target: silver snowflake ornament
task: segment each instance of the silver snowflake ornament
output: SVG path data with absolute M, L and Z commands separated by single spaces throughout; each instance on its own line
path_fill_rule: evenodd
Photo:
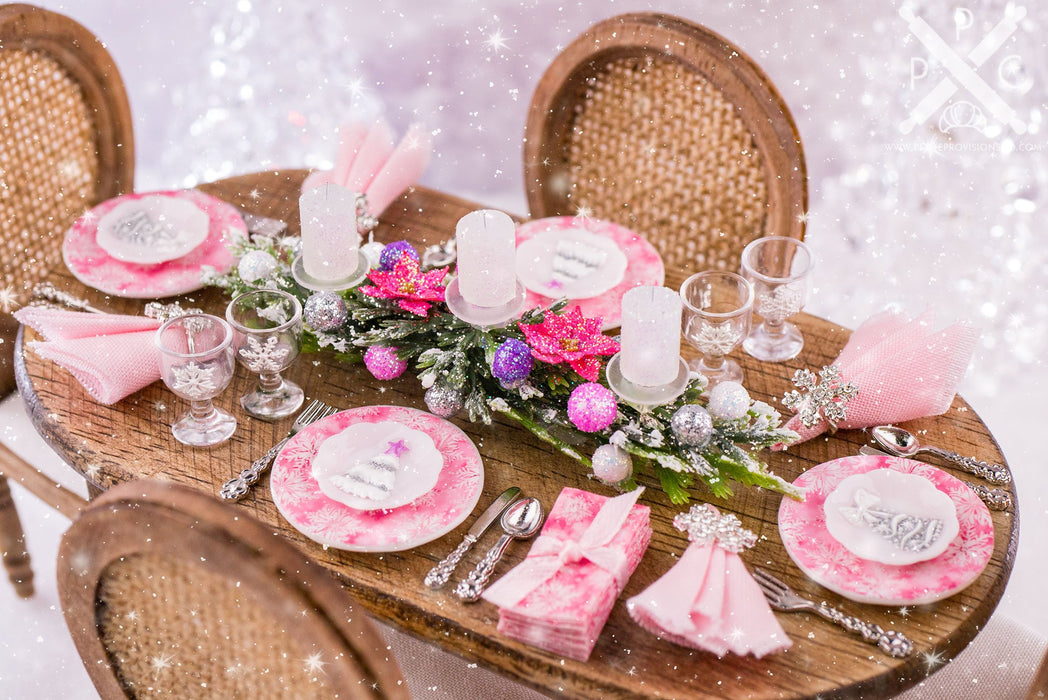
M 755 309 L 762 318 L 773 322 L 780 323 L 799 312 L 803 305 L 803 293 L 787 286 L 779 286 L 772 292 L 764 292 L 757 295 Z
M 703 324 L 698 334 L 694 337 L 693 342 L 696 349 L 705 354 L 718 355 L 725 355 L 735 348 L 742 338 L 741 328 L 735 327 L 731 322 Z
M 817 376 L 808 369 L 797 370 L 792 379 L 793 383 L 802 391 L 792 390 L 785 394 L 782 402 L 785 407 L 795 411 L 804 426 L 810 428 L 824 420 L 829 424 L 831 431 L 835 431 L 838 423 L 846 418 L 847 403 L 858 395 L 860 389 L 854 383 L 841 381 L 839 368 L 834 365 L 829 365 L 822 368 Z
M 241 347 L 238 352 L 240 357 L 244 364 L 250 371 L 258 373 L 277 372 L 281 370 L 289 352 L 289 347 L 279 347 L 279 336 L 271 336 L 261 343 L 255 336 L 247 336 L 245 346 Z
M 171 386 L 173 391 L 179 392 L 191 400 L 198 400 L 208 398 L 216 393 L 217 387 L 214 376 L 216 367 L 204 367 L 194 362 L 181 366 L 176 366 L 171 368 L 174 380 Z

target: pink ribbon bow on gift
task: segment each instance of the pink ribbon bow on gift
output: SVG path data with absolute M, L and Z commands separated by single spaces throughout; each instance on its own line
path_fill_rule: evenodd
M 756 658 L 791 647 L 791 643 L 769 607 L 763 594 L 737 553 L 753 545 L 757 536 L 745 529 L 734 515 L 721 515 L 715 507 L 707 504 L 694 506 L 674 519 L 674 527 L 687 532 L 691 543 L 674 566 L 644 591 L 627 601 L 627 611 L 639 625 L 653 634 L 683 646 L 711 651 L 721 657 L 728 651 L 738 655 L 753 654 Z
M 798 412 L 784 427 L 801 435 L 795 444 L 814 437 L 831 428 L 862 428 L 942 414 L 948 410 L 964 375 L 979 334 L 970 326 L 955 324 L 937 332 L 933 328 L 933 313 L 929 311 L 912 320 L 894 312 L 886 311 L 871 317 L 854 332 L 834 363 L 816 374 L 808 370 L 800 370 L 793 377 L 799 389 L 786 393 L 783 405 Z
M 339 145 L 333 169 L 328 171 L 317 171 L 310 174 L 303 183 L 303 192 L 320 185 L 334 183 L 366 196 L 368 214 L 378 217 L 388 205 L 408 187 L 417 181 L 428 164 L 432 148 L 431 137 L 421 124 L 412 124 L 399 144 L 395 146 L 395 134 L 387 122 L 381 120 L 373 124 L 354 122 L 343 125 L 339 130 Z
M 624 553 L 607 546 L 621 529 L 644 488 L 642 487 L 605 501 L 579 540 L 566 540 L 548 535 L 540 535 L 533 545 L 527 557 L 517 566 L 488 588 L 483 594 L 484 599 L 502 608 L 511 608 L 556 575 L 563 566 L 587 560 L 611 574 L 620 590 L 625 586 L 631 572 Z
M 139 316 L 77 312 L 44 307 L 26 307 L 14 313 L 18 321 L 40 333 L 46 340 L 29 342 L 29 346 L 40 356 L 55 362 L 70 372 L 93 398 L 102 404 L 112 404 L 161 378 L 155 336 L 163 319 Z

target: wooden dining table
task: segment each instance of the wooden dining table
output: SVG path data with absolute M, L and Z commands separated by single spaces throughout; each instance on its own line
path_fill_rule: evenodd
M 724 658 L 669 643 L 643 630 L 630 619 L 623 601 L 648 587 L 674 564 L 688 542 L 670 523 L 685 508 L 671 504 L 651 473 L 639 468 L 638 482 L 648 487 L 640 502 L 650 506 L 653 535 L 649 549 L 620 596 L 588 662 L 566 659 L 498 634 L 496 608 L 488 603 L 464 604 L 447 589 L 433 591 L 422 585 L 425 573 L 459 543 L 474 516 L 504 489 L 515 485 L 550 508 L 563 487 L 577 487 L 613 496 L 614 490 L 588 478 L 588 470 L 507 419 L 488 425 L 470 423 L 461 416 L 451 419 L 477 444 L 484 463 L 483 495 L 473 515 L 447 535 L 407 551 L 363 554 L 319 545 L 295 530 L 277 511 L 265 479 L 242 501 L 230 505 L 268 524 L 342 579 L 348 591 L 376 617 L 432 644 L 544 692 L 572 697 L 778 698 L 888 696 L 922 680 L 957 656 L 983 627 L 1001 597 L 1014 562 L 1018 535 L 1018 512 L 991 512 L 996 540 L 988 566 L 969 587 L 939 602 L 902 609 L 848 601 L 809 580 L 787 556 L 776 525 L 781 495 L 757 488 L 737 487 L 731 499 L 715 499 L 701 487 L 693 487 L 692 498 L 736 514 L 758 537 L 757 545 L 741 555 L 748 564 L 769 570 L 802 594 L 911 637 L 918 651 L 907 658 L 894 658 L 813 614 L 781 612 L 777 617 L 794 644 L 789 650 L 760 659 L 728 655 Z M 20 391 L 35 427 L 53 448 L 97 490 L 135 479 L 161 479 L 187 484 L 212 494 L 287 433 L 292 419 L 268 423 L 248 417 L 236 402 L 256 381 L 242 367 L 216 404 L 238 416 L 239 425 L 231 441 L 209 449 L 188 448 L 174 440 L 169 426 L 186 408 L 160 381 L 109 407 L 95 402 L 67 371 L 22 347 L 16 367 Z M 301 356 L 286 375 L 305 389 L 308 396 L 344 408 L 385 403 L 425 409 L 422 388 L 410 372 L 393 381 L 376 381 L 362 365 L 343 364 L 330 353 Z M 416 186 L 385 210 L 374 237 L 381 242 L 407 239 L 419 249 L 452 238 L 458 218 L 480 206 L 430 189 Z M 850 331 L 804 312 L 795 319 L 806 339 L 799 357 L 779 364 L 761 362 L 738 352 L 751 396 L 777 406 L 797 368 L 818 369 L 834 361 Z M 283 220 L 293 235 L 298 232 L 298 197 L 305 170 L 263 172 L 231 178 L 199 187 L 247 212 Z M 989 429 L 959 396 L 945 414 L 905 424 L 941 446 L 991 462 L 1007 464 Z M 811 466 L 852 454 L 872 440 L 865 431 L 843 430 L 776 452 L 761 453 L 773 472 L 791 481 Z M 62 268 L 49 279 L 56 286 L 114 313 L 142 313 L 143 301 L 111 297 L 86 287 Z M 184 303 L 220 314 L 229 299 L 221 289 L 206 288 L 179 298 Z M 489 531 L 458 571 L 466 572 L 496 538 Z M 527 552 L 527 544 L 510 547 L 502 571 L 519 562 Z M 683 281 L 680 272 L 667 269 L 666 285 L 674 289 Z M 970 475 L 939 465 L 962 480 L 975 481 Z M 37 337 L 25 328 L 23 344 Z

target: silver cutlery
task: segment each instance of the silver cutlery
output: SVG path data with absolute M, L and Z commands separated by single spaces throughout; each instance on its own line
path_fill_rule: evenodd
M 1013 507 L 1013 501 L 1010 493 L 1004 489 L 988 487 L 982 484 L 975 484 L 963 481 L 986 505 L 990 510 L 1003 511 L 1010 511 Z M 858 452 L 863 455 L 894 456 L 866 445 L 862 445 Z
M 504 533 L 465 580 L 460 581 L 455 590 L 455 595 L 465 602 L 474 602 L 479 599 L 486 587 L 498 562 L 513 539 L 526 539 L 535 534 L 541 526 L 544 518 L 542 505 L 536 498 L 531 497 L 518 500 L 504 512 L 500 520 Z
M 314 400 L 298 415 L 286 436 L 262 456 L 253 462 L 250 467 L 242 471 L 235 477 L 225 482 L 220 491 L 222 498 L 226 500 L 237 501 L 246 496 L 252 486 L 257 483 L 278 453 L 291 438 L 308 425 L 334 414 L 340 410 L 318 400 Z
M 770 606 L 777 610 L 785 612 L 804 611 L 812 611 L 839 626 L 862 637 L 868 643 L 873 644 L 889 655 L 899 658 L 910 655 L 913 651 L 913 642 L 901 633 L 894 630 L 885 631 L 880 626 L 843 613 L 824 602 L 817 604 L 796 594 L 787 585 L 764 570 L 755 567 L 753 575 Z
M 1011 483 L 1011 475 L 1006 467 L 964 456 L 952 451 L 933 446 L 921 445 L 915 435 L 900 427 L 882 424 L 871 429 L 871 433 L 875 441 L 888 452 L 901 457 L 910 457 L 922 452 L 933 454 L 961 467 L 965 471 L 975 475 L 993 484 L 1004 485 Z
M 438 589 L 445 585 L 464 555 L 468 552 L 490 526 L 494 523 L 510 504 L 516 500 L 521 490 L 517 487 L 510 487 L 497 497 L 477 519 L 457 547 L 427 573 L 424 582 L 427 587 L 433 589 Z

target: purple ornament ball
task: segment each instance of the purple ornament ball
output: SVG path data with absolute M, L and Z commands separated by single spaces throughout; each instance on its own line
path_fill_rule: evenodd
M 617 412 L 617 406 L 615 396 L 610 390 L 599 384 L 590 382 L 579 385 L 571 392 L 567 404 L 568 417 L 577 428 L 585 432 L 599 432 L 610 426 L 614 420 Z
M 391 380 L 400 376 L 407 369 L 407 362 L 397 358 L 397 348 L 382 346 L 372 346 L 364 353 L 364 363 L 374 377 L 380 380 Z
M 379 269 L 385 271 L 389 271 L 393 269 L 402 256 L 406 253 L 417 262 L 419 258 L 418 254 L 414 247 L 408 242 L 403 240 L 389 243 L 383 249 L 379 257 Z
M 508 385 L 515 385 L 528 377 L 533 367 L 534 362 L 529 345 L 521 340 L 511 338 L 506 340 L 496 349 L 491 369 L 493 376 Z

